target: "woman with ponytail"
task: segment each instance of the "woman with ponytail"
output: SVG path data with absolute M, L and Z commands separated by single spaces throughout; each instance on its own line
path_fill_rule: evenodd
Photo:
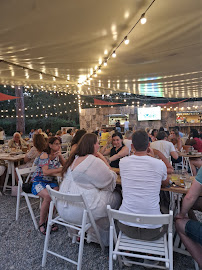
M 111 205 L 112 208 L 117 209 L 120 207 L 121 199 L 119 193 L 115 191 L 117 174 L 111 169 L 103 155 L 98 152 L 99 144 L 97 136 L 91 133 L 86 133 L 80 140 L 77 147 L 73 153 L 71 153 L 62 170 L 63 176 L 63 181 L 60 187 L 60 192 L 65 193 L 80 194 L 80 193 L 84 194 L 96 222 L 102 238 L 105 245 L 108 245 L 109 222 L 107 215 L 107 204 Z M 79 204 L 70 204 L 66 205 L 59 201 L 57 205 L 58 212 L 63 219 L 73 223 L 78 223 L 82 221 L 83 207 Z M 92 241 L 96 242 L 95 236 L 93 231 L 88 231 L 87 238 L 88 242 Z

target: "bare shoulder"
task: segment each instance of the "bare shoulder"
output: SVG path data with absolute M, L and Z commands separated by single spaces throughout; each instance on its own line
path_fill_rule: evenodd
M 47 159 L 48 158 L 48 154 L 44 152 L 43 152 L 40 157 L 40 159 Z

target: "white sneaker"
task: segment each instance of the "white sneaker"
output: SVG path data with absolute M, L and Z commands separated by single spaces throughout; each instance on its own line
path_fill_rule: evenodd
M 146 268 L 152 268 L 160 263 L 159 262 L 159 261 L 150 260 L 148 259 L 144 259 L 144 263 L 147 264 L 152 265 L 150 266 L 143 266 Z

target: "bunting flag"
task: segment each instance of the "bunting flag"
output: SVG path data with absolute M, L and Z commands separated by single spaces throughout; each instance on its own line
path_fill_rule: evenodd
M 94 97 L 94 105 L 111 105 L 124 104 L 122 103 L 108 102 L 108 101 L 96 99 Z
M 164 103 L 156 104 L 154 105 L 160 106 L 164 106 L 177 105 L 178 104 L 186 101 L 190 99 L 188 98 L 189 99 L 185 99 L 181 101 L 174 102 L 170 102 Z
M 0 101 L 10 100 L 19 98 L 19 97 L 7 95 L 2 93 L 0 93 Z

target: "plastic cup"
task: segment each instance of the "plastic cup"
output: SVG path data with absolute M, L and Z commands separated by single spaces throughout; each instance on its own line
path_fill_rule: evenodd
M 182 184 L 183 185 L 185 180 L 183 176 L 181 174 L 180 179 L 180 184 Z
M 192 181 L 189 179 L 185 179 L 184 181 L 185 189 L 189 189 L 191 187 Z

